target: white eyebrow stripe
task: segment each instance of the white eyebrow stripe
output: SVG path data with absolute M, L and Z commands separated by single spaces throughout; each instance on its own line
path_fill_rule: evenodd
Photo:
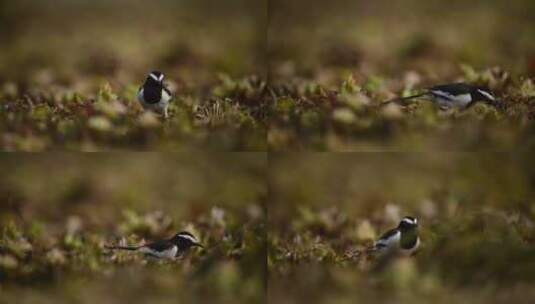
M 478 88 L 478 92 L 490 99 L 494 101 L 495 100 L 494 96 L 493 96 L 487 92 L 479 89 Z
M 159 78 L 159 81 L 163 81 L 164 77 L 163 73 Z
M 197 242 L 196 238 L 193 237 L 189 235 L 178 235 L 182 238 L 187 239 L 195 243 L 197 243 Z
M 148 75 L 156 81 L 160 81 L 158 77 L 155 75 L 151 73 L 152 74 Z
M 413 221 L 413 220 L 406 218 L 402 219 L 402 222 L 405 222 L 411 224 L 416 224 L 416 220 Z

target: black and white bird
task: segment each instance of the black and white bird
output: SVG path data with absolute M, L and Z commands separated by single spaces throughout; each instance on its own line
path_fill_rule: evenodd
M 105 246 L 106 249 L 115 250 L 124 250 L 135 251 L 144 254 L 145 256 L 160 259 L 174 259 L 179 257 L 191 248 L 196 246 L 199 247 L 204 248 L 191 233 L 183 231 L 176 234 L 171 239 L 160 240 L 150 243 L 138 246 Z
M 412 255 L 418 248 L 420 244 L 420 239 L 418 235 L 418 223 L 416 218 L 408 216 L 405 216 L 400 222 L 396 228 L 387 231 L 378 239 L 369 251 L 372 253 L 381 255 L 386 254 L 398 254 L 406 256 Z
M 386 103 L 395 102 L 402 102 L 413 99 L 425 97 L 430 98 L 440 109 L 445 110 L 456 108 L 462 110 L 469 108 L 477 102 L 484 102 L 498 107 L 498 101 L 489 89 L 485 87 L 471 85 L 464 83 L 454 83 L 450 84 L 446 84 L 434 86 L 425 90 L 423 93 L 412 96 L 397 98 Z
M 163 114 L 164 118 L 168 118 L 168 108 L 172 95 L 163 82 L 165 77 L 161 72 L 157 71 L 152 71 L 147 77 L 144 83 L 140 88 L 138 92 L 138 99 L 144 109 L 151 110 Z

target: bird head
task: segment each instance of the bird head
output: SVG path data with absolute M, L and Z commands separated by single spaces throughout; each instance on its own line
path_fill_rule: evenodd
M 405 216 L 400 222 L 398 226 L 398 230 L 399 229 L 402 231 L 408 231 L 412 229 L 414 229 L 418 227 L 418 222 L 416 218 L 409 216 Z
M 473 97 L 478 101 L 481 101 L 492 104 L 496 104 L 498 102 L 496 98 L 488 88 L 479 86 L 480 87 L 474 87 L 474 89 L 472 93 Z
M 184 231 L 176 234 L 171 240 L 174 244 L 176 244 L 179 248 L 186 249 L 193 247 L 199 247 L 204 248 L 204 246 L 198 242 L 198 240 L 191 233 Z
M 151 71 L 153 72 L 149 73 L 145 82 L 145 84 L 153 85 L 157 85 L 161 86 L 163 83 L 164 77 L 163 73 L 162 73 L 158 71 Z

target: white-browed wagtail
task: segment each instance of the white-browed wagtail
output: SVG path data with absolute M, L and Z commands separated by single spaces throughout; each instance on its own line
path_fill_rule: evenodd
M 174 259 L 179 257 L 192 247 L 199 247 L 204 248 L 190 232 L 179 232 L 169 239 L 155 241 L 150 243 L 138 246 L 105 246 L 106 249 L 117 250 L 125 250 L 134 251 L 142 253 L 146 256 L 161 259 Z
M 397 98 L 385 103 L 396 102 L 404 102 L 412 99 L 421 98 L 430 98 L 440 109 L 445 110 L 455 108 L 463 110 L 469 108 L 477 102 L 484 102 L 498 107 L 498 101 L 488 88 L 484 87 L 476 86 L 464 83 L 454 83 L 450 84 L 446 84 L 434 86 L 425 90 L 423 93 L 411 96 Z
M 408 216 L 405 216 L 400 222 L 396 228 L 387 231 L 378 239 L 369 251 L 372 253 L 381 255 L 386 254 L 391 254 L 412 255 L 418 248 L 420 244 L 420 239 L 418 235 L 418 223 L 416 218 Z
M 144 83 L 138 92 L 138 99 L 144 109 L 151 110 L 163 114 L 164 118 L 168 118 L 168 111 L 169 101 L 171 100 L 172 96 L 171 92 L 167 89 L 164 83 L 164 76 L 161 72 L 157 71 L 152 71 L 147 77 Z

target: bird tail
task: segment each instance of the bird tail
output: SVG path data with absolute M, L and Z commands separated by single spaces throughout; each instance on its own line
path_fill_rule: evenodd
M 377 247 L 375 246 L 370 246 L 366 248 L 365 251 L 367 253 L 372 253 L 376 251 L 377 251 Z
M 386 105 L 392 103 L 398 103 L 407 101 L 413 99 L 425 96 L 429 94 L 428 92 L 424 92 L 424 93 L 419 94 L 406 97 L 398 97 L 384 102 L 382 105 Z
M 371 246 L 370 246 L 365 249 L 365 253 L 368 255 L 373 255 L 379 252 L 381 248 L 375 244 Z
M 118 246 L 104 245 L 104 248 L 111 250 L 126 250 L 133 251 L 137 250 L 142 246 Z
M 374 255 L 378 250 L 378 248 L 374 245 L 370 246 L 368 246 L 364 248 L 355 249 L 351 249 L 345 252 L 344 257 L 345 260 L 355 260 L 361 258 L 367 258 Z

